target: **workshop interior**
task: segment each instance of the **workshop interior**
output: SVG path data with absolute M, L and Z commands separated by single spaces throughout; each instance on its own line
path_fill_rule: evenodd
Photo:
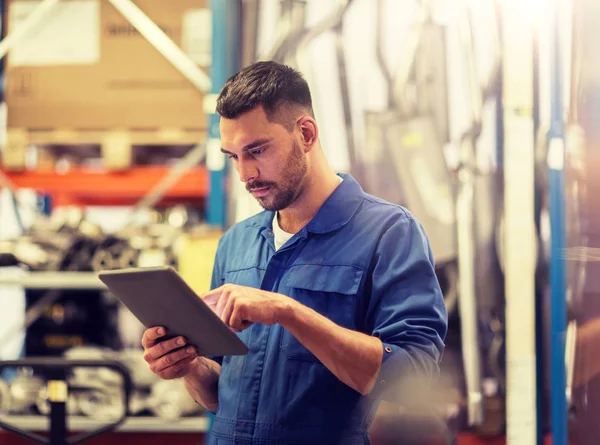
M 439 376 L 429 393 L 381 405 L 369 430 L 373 445 L 430 444 L 597 445 L 600 441 L 600 327 L 600 203 L 593 204 L 600 182 L 592 171 L 600 166 L 600 63 L 592 50 L 600 39 L 600 1 L 591 0 L 1 0 L 0 59 L 0 445 L 37 443 L 204 444 L 213 417 L 190 398 L 180 380 L 161 380 L 147 368 L 140 343 L 144 327 L 97 278 L 100 271 L 171 265 L 199 295 L 208 291 L 218 241 L 228 228 L 261 210 L 221 150 L 215 99 L 228 77 L 257 60 L 275 60 L 301 71 L 311 88 L 322 146 L 335 171 L 352 175 L 366 192 L 407 208 L 421 222 L 430 241 L 448 314 L 448 333 Z

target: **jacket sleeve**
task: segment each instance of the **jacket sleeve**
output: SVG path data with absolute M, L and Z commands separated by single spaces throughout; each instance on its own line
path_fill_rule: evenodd
M 366 325 L 373 335 L 381 339 L 383 346 L 383 357 L 379 376 L 373 392 L 387 400 L 402 403 L 420 395 L 439 376 L 439 365 L 444 349 L 444 342 L 447 331 L 447 315 L 442 293 L 435 273 L 433 255 L 426 235 L 421 225 L 411 217 L 402 217 L 392 224 L 381 237 L 371 265 L 370 286 L 371 292 L 367 306 Z

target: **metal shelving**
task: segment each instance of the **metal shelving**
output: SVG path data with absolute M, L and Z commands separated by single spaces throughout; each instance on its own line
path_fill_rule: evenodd
M 178 420 L 168 421 L 155 417 L 146 416 L 144 417 L 130 417 L 116 430 L 122 432 L 167 432 L 190 433 L 207 432 L 209 421 L 206 416 L 189 417 L 185 417 Z M 22 429 L 29 431 L 43 432 L 48 430 L 49 426 L 49 417 L 33 415 L 1 415 L 0 419 Z M 110 422 L 99 421 L 85 416 L 69 416 L 67 422 L 68 428 L 72 431 L 85 431 L 97 428 Z
M 97 273 L 93 272 L 30 272 L 19 274 L 0 274 L 0 285 L 16 285 L 21 286 L 27 289 L 106 289 L 106 287 L 98 278 Z

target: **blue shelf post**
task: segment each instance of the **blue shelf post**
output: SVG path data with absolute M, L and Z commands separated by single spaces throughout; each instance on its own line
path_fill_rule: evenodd
M 211 0 L 210 4 L 212 13 L 211 81 L 212 85 L 211 93 L 215 98 L 219 93 L 227 79 L 238 71 L 240 67 L 240 39 L 242 0 Z M 226 210 L 226 183 L 227 173 L 225 156 L 220 150 L 219 117 L 214 109 L 210 109 L 207 151 L 207 167 L 209 171 L 209 193 L 206 206 L 206 219 L 208 224 L 225 228 L 227 219 Z M 212 429 L 214 414 L 208 413 L 209 420 L 208 431 Z
M 241 0 L 211 0 L 212 20 L 212 60 L 211 64 L 212 94 L 217 96 L 226 80 L 232 75 L 239 70 L 240 58 Z M 225 227 L 226 223 L 226 177 L 227 173 L 225 155 L 220 152 L 219 117 L 213 109 L 209 115 L 209 139 L 207 147 L 207 166 L 209 170 L 210 184 L 206 210 L 206 217 L 208 224 L 216 226 Z
M 551 34 L 551 87 L 552 91 L 551 102 L 551 117 L 549 159 L 550 217 L 551 225 L 551 248 L 550 271 L 551 301 L 550 329 L 551 333 L 551 424 L 553 445 L 567 445 L 568 439 L 567 406 L 566 393 L 567 388 L 565 359 L 567 320 L 565 250 L 565 180 L 564 165 L 565 161 L 564 142 L 564 129 L 562 83 L 562 61 L 559 36 L 559 14 L 557 5 L 554 1 L 554 6 Z

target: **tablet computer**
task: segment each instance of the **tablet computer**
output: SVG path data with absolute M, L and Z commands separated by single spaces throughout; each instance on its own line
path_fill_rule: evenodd
M 170 266 L 124 269 L 99 272 L 99 278 L 118 299 L 135 315 L 146 328 L 157 326 L 164 326 L 168 332 L 160 341 L 180 335 L 185 337 L 188 343 L 196 347 L 200 356 L 214 356 L 245 355 L 249 349 L 238 337 L 188 285 L 178 273 Z

